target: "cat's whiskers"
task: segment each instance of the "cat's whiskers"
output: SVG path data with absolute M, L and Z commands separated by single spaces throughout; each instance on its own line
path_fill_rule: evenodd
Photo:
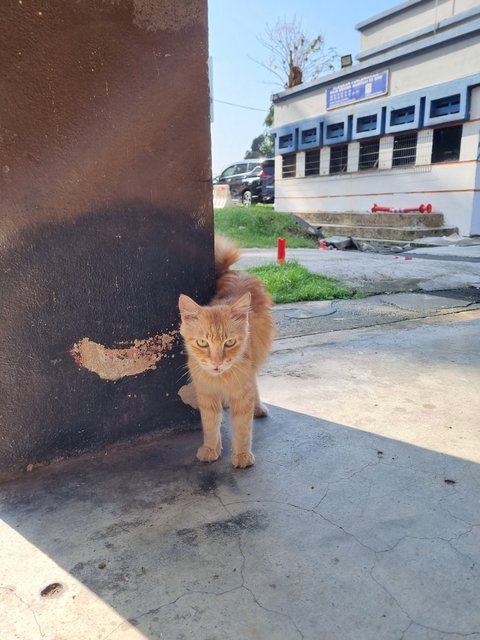
M 188 368 L 188 365 L 183 365 L 182 368 L 185 369 L 185 370 L 176 381 L 176 384 L 179 384 L 185 376 L 189 375 L 190 372 Z

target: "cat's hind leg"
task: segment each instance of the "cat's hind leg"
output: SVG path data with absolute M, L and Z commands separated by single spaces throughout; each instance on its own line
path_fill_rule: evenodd
M 203 462 L 214 462 L 219 458 L 222 448 L 221 435 L 220 431 L 222 412 L 222 402 L 219 396 L 208 395 L 208 396 L 203 395 L 198 397 L 202 423 L 204 441 L 202 446 L 197 450 L 197 458 Z
M 260 400 L 257 381 L 255 379 L 255 393 L 254 416 L 257 417 L 268 417 L 268 410 L 266 406 L 262 404 Z

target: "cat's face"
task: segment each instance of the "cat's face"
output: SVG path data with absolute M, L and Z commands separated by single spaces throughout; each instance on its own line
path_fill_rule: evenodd
M 193 357 L 203 371 L 213 376 L 218 376 L 232 368 L 241 358 L 246 348 L 249 328 L 248 319 L 248 313 L 250 305 L 250 294 L 246 294 L 236 301 L 230 304 L 202 307 L 197 304 L 190 298 L 182 294 L 179 300 L 179 304 L 182 320 L 180 332 L 184 339 L 189 355 Z

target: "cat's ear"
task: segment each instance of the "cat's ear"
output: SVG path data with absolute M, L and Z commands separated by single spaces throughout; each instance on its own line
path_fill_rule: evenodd
M 179 295 L 179 308 L 182 319 L 186 320 L 193 317 L 198 317 L 198 314 L 201 307 L 189 297 L 183 294 Z
M 242 320 L 247 318 L 250 310 L 251 298 L 250 292 L 247 292 L 241 297 L 237 300 L 231 305 L 231 309 L 232 317 L 236 319 Z

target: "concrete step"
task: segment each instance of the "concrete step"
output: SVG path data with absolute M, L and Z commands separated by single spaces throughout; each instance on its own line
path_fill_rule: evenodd
M 321 227 L 324 237 L 337 236 L 337 235 L 357 238 L 372 239 L 376 238 L 395 241 L 410 242 L 423 237 L 442 236 L 447 236 L 458 232 L 458 228 L 448 227 L 427 227 L 425 226 L 401 227 L 356 226 L 344 224 L 322 224 Z
M 444 219 L 443 214 L 439 213 L 422 214 L 418 213 L 379 213 L 335 212 L 322 212 L 310 213 L 295 214 L 313 226 L 334 225 L 370 226 L 389 227 L 411 227 L 419 225 L 429 227 L 441 227 L 444 223 Z
M 408 242 L 403 240 L 391 240 L 379 238 L 364 238 L 355 236 L 354 238 L 357 242 L 375 247 L 395 247 L 393 246 L 402 247 L 419 248 L 441 246 L 445 246 L 444 244 L 439 242 L 438 244 L 432 243 L 434 242 L 423 243 L 417 240 L 413 240 Z

